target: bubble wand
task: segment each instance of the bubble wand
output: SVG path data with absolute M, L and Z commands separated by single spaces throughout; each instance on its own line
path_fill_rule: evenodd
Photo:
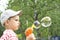
M 32 23 L 32 28 L 38 29 L 39 28 L 40 28 L 39 24 L 40 26 L 40 22 L 38 20 L 38 14 L 36 9 L 34 12 L 34 20 L 35 20 L 33 24 Z
M 26 38 L 26 40 L 36 40 L 36 39 L 33 33 L 33 29 L 36 28 L 40 28 L 36 26 L 39 26 L 40 23 L 39 22 L 37 19 L 39 18 L 37 18 L 38 16 L 37 11 L 34 11 L 34 20 L 35 20 L 31 27 L 27 28 L 25 32 Z

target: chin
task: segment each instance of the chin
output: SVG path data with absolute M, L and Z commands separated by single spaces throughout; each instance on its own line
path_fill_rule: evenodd
M 18 30 L 18 28 L 15 29 Z
M 18 28 L 13 29 L 16 30 L 18 30 Z

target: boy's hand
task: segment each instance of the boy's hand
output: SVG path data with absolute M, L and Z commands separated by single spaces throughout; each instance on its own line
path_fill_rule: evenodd
M 25 32 L 26 37 L 30 35 L 32 32 L 33 34 L 33 28 L 30 27 L 26 29 Z
M 26 36 L 26 40 L 36 40 L 36 39 L 33 33 L 31 34 L 27 37 Z

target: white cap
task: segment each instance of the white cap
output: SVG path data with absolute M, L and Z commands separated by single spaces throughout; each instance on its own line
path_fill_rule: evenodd
M 9 18 L 16 15 L 20 14 L 22 10 L 18 11 L 14 11 L 14 10 L 9 9 L 7 10 L 2 13 L 0 18 L 2 26 L 3 26 L 4 22 Z

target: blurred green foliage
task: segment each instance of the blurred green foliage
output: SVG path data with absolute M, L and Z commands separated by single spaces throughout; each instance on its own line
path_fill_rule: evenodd
M 18 10 L 23 10 L 23 14 L 20 18 L 21 24 L 21 28 L 20 26 L 19 30 L 16 31 L 17 34 L 20 39 L 23 40 L 24 37 L 25 39 L 25 34 L 24 33 L 26 29 L 27 28 L 29 27 L 33 24 L 34 20 L 33 16 L 34 18 L 34 9 L 36 9 L 37 10 L 39 15 L 38 16 L 39 23 L 43 17 L 47 16 L 51 17 L 52 21 L 52 25 L 50 27 L 46 28 L 45 28 L 41 26 L 39 30 L 38 30 L 40 34 L 40 37 L 44 37 L 53 36 L 60 36 L 60 0 L 36 0 L 36 3 L 35 0 L 11 0 L 9 4 L 9 5 L 8 9 L 12 9 L 17 11 Z M 2 31 L 4 29 L 0 27 L 0 35 L 1 33 Z M 35 36 L 37 33 L 38 32 L 34 29 L 35 30 L 34 32 Z M 27 23 L 28 20 L 28 25 Z

